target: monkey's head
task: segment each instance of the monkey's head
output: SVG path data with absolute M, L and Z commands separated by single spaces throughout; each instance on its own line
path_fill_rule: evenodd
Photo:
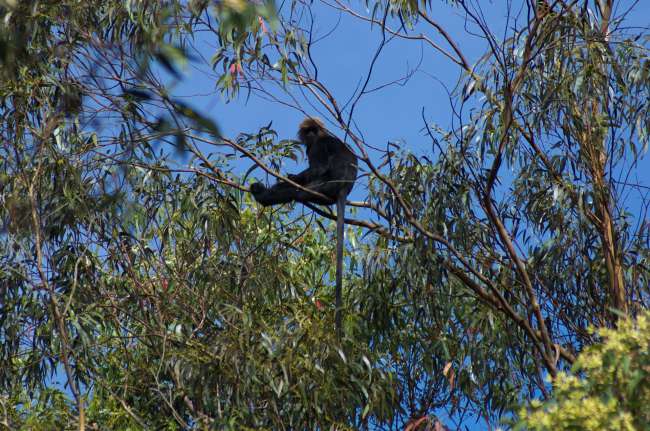
M 311 117 L 308 117 L 302 121 L 299 127 L 298 136 L 301 142 L 308 147 L 315 143 L 319 139 L 328 135 L 328 133 L 324 125 L 320 119 Z

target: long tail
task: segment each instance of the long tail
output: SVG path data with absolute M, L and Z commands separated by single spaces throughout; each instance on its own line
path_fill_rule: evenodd
M 345 203 L 346 197 L 344 193 L 341 193 L 337 200 L 337 238 L 336 261 L 336 279 L 335 302 L 335 324 L 338 337 L 341 338 L 342 315 L 341 317 L 342 297 L 342 284 L 343 262 L 344 232 L 344 225 Z

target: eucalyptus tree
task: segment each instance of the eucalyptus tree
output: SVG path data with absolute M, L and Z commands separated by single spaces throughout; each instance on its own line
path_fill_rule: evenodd
M 0 423 L 7 428 L 331 429 L 457 427 L 479 418 L 491 425 L 533 396 L 547 397 L 552 386 L 544 379 L 570 367 L 583 347 L 598 341 L 588 326 L 615 326 L 621 315 L 634 316 L 648 305 L 648 228 L 644 185 L 637 180 L 648 141 L 650 68 L 647 29 L 626 26 L 635 5 L 611 0 L 503 2 L 505 14 L 499 33 L 476 1 L 283 2 L 206 1 L 70 2 L 2 2 L 0 34 L 2 139 L 0 150 L 0 306 Z M 267 126 L 228 137 L 213 118 L 179 96 L 184 67 L 201 70 L 227 101 L 253 96 L 269 99 L 281 115 L 291 112 L 320 115 L 361 159 L 354 214 L 349 219 L 344 326 L 340 341 L 333 332 L 333 223 L 336 216 L 326 209 L 262 211 L 248 197 L 247 179 L 253 170 L 281 178 L 284 159 L 298 157 L 298 148 Z M 423 143 L 369 143 L 357 117 L 364 101 L 393 85 L 405 85 L 413 73 L 436 74 L 424 64 L 388 85 L 373 85 L 383 54 L 395 40 L 423 47 L 423 56 L 457 66 L 460 79 L 449 95 L 450 127 L 444 127 L 422 114 Z M 317 12 L 330 10 L 362 32 L 379 29 L 365 72 L 352 96 L 342 100 L 322 76 L 334 59 L 316 56 L 316 45 L 329 35 L 319 32 Z M 443 6 L 466 19 L 466 32 L 484 45 L 486 53 L 474 59 L 435 14 Z

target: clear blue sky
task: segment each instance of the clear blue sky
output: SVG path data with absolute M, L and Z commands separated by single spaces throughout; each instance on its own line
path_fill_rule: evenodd
M 419 64 L 418 70 L 404 86 L 391 86 L 364 97 L 355 110 L 354 117 L 368 143 L 384 148 L 388 141 L 400 141 L 403 147 L 417 153 L 430 147 L 430 140 L 424 135 L 421 113 L 424 108 L 427 120 L 446 128 L 451 127 L 452 116 L 447 91 L 453 89 L 459 78 L 460 69 L 443 55 L 418 42 L 393 39 L 388 43 L 376 65 L 369 88 L 395 80 L 403 76 Z M 319 68 L 319 77 L 341 103 L 349 99 L 366 75 L 372 58 L 381 39 L 381 30 L 375 25 L 371 30 L 369 24 L 335 10 L 317 1 L 314 5 L 315 33 L 322 36 L 334 31 L 314 46 L 313 57 Z M 252 132 L 271 121 L 280 138 L 293 138 L 303 114 L 294 110 L 260 98 L 254 94 L 247 100 L 243 91 L 239 100 L 227 104 L 215 89 L 216 78 L 194 63 L 186 72 L 186 78 L 176 85 L 174 95 L 186 97 L 187 102 L 216 121 L 225 135 L 233 137 L 242 132 Z M 470 35 L 461 11 L 441 0 L 430 13 L 431 17 L 443 25 L 459 46 L 470 63 L 474 64 L 487 49 L 484 39 Z M 649 27 L 650 23 L 650 0 L 618 2 L 617 15 L 632 9 L 626 16 L 624 27 Z M 506 22 L 506 1 L 479 1 L 491 29 L 497 37 L 503 36 Z M 215 43 L 199 35 L 202 56 L 209 59 L 214 51 Z M 650 185 L 650 163 L 645 156 L 638 171 L 643 176 L 637 180 Z M 428 27 L 424 31 L 435 41 L 446 47 L 445 41 Z M 351 6 L 361 13 L 366 13 L 362 2 L 351 2 Z M 355 199 L 363 198 L 362 190 L 357 190 L 351 197 Z

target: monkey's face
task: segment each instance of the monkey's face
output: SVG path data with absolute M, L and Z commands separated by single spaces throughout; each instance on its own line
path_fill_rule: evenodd
M 302 143 L 309 147 L 317 142 L 319 138 L 323 137 L 326 133 L 324 126 L 320 120 L 313 118 L 306 118 L 301 124 L 299 130 L 298 135 Z
M 314 126 L 315 127 L 310 127 L 302 131 L 302 137 L 303 137 L 302 141 L 303 141 L 305 145 L 310 146 L 315 143 L 318 138 L 319 133 L 319 129 L 318 128 Z

